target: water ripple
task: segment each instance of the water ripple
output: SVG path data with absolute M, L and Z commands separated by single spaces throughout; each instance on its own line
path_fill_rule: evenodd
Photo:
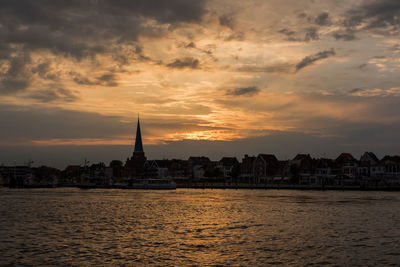
M 262 266 L 269 265 L 294 266 L 397 266 L 400 261 L 400 232 L 398 226 L 400 222 L 400 198 L 397 192 L 338 192 L 267 190 L 194 190 L 186 189 L 170 191 L 110 190 L 59 189 L 12 190 L 0 188 L 0 265 L 45 266 L 65 265 L 78 266 L 106 265 L 111 266 L 119 265 L 158 266 L 162 265 L 189 266 Z

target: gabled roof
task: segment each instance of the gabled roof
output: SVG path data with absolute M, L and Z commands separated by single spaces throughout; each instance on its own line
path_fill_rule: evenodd
M 351 162 L 355 161 L 354 157 L 349 153 L 342 153 L 335 159 L 335 163 L 338 163 Z
M 377 156 L 372 152 L 365 152 L 369 154 L 368 155 L 372 158 L 377 162 L 379 162 L 379 160 Z
M 218 162 L 220 163 L 224 166 L 231 166 L 239 164 L 239 163 L 236 157 L 224 157 Z
M 148 168 L 167 168 L 168 166 L 167 167 L 167 163 L 166 161 L 168 160 L 147 160 L 144 164 L 145 167 Z
M 392 156 L 386 155 L 382 160 L 382 162 L 391 161 L 396 163 L 400 163 L 400 156 Z
M 243 159 L 242 157 L 242 161 L 241 164 L 251 164 L 249 165 L 253 164 L 253 163 L 256 159 L 258 157 L 252 156 L 249 157 L 248 155 L 246 158 L 246 155 Z
M 297 154 L 293 160 L 299 160 L 304 161 L 302 160 L 311 161 L 312 159 L 310 155 L 311 154 Z
M 278 161 L 276 157 L 274 156 L 276 155 L 270 154 L 260 154 L 257 156 L 263 159 L 263 160 L 267 162 L 270 161 Z
M 367 156 L 369 157 L 377 163 L 379 162 L 379 160 L 376 155 L 372 152 L 365 152 L 361 157 L 360 161 L 361 159 L 362 161 L 363 157 Z

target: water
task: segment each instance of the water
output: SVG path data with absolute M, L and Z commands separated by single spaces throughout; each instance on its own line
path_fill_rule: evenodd
M 43 189 L 19 190 L 0 189 L 0 265 L 77 265 L 122 265 L 145 266 L 151 265 L 174 266 L 200 265 L 249 266 L 281 265 L 286 266 L 400 266 L 400 192 L 369 192 L 262 190 L 221 190 L 179 189 L 175 191 L 97 190 L 61 189 Z

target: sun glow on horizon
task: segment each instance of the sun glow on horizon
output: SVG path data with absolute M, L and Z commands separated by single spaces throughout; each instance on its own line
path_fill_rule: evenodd
M 342 143 L 341 138 L 349 138 L 347 142 L 380 144 L 389 138 L 395 147 L 400 123 L 399 101 L 400 93 L 399 81 L 400 55 L 398 21 L 383 14 L 394 0 L 384 1 L 289 1 L 268 0 L 264 1 L 163 1 L 163 5 L 134 5 L 106 0 L 102 1 L 79 1 L 60 7 L 57 1 L 30 1 L 33 8 L 27 10 L 15 1 L 5 5 L 0 4 L 0 11 L 10 9 L 6 16 L 0 16 L 0 34 L 4 40 L 0 47 L 0 123 L 5 126 L 0 133 L 2 146 L 36 147 L 57 146 L 94 146 L 109 145 L 122 146 L 133 145 L 137 113 L 141 114 L 144 145 L 165 145 L 186 140 L 228 141 L 247 140 L 276 133 L 283 135 L 296 134 L 336 140 L 331 147 Z M 377 13 L 368 10 L 375 5 Z

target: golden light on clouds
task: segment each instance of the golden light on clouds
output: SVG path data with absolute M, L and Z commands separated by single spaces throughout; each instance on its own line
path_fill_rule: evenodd
M 368 16 L 370 9 L 384 11 L 385 3 L 377 1 L 335 1 L 249 1 L 167 1 L 162 6 L 145 3 L 139 6 L 104 1 L 100 3 L 85 1 L 60 8 L 55 1 L 42 8 L 42 2 L 32 2 L 41 10 L 49 12 L 48 16 L 31 15 L 36 19 L 29 21 L 18 5 L 6 11 L 16 24 L 8 23 L 4 15 L 0 20 L 0 36 L 5 42 L 0 48 L 0 98 L 7 115 L 2 123 L 11 125 L 7 118 L 19 121 L 17 134 L 11 131 L 4 139 L 12 143 L 17 139 L 36 146 L 78 145 L 132 145 L 137 114 L 143 118 L 144 144 L 154 145 L 183 140 L 242 140 L 267 135 L 271 132 L 292 132 L 322 136 L 348 136 L 366 129 L 384 127 L 399 123 L 397 99 L 399 84 L 398 72 L 400 64 L 397 24 L 390 12 Z M 46 130 L 41 132 L 37 129 L 46 124 Z M 27 116 L 36 114 L 35 120 Z M 23 134 L 24 127 L 30 130 Z
M 132 140 L 127 138 L 125 139 L 111 139 L 113 140 L 105 139 L 95 139 L 82 138 L 78 139 L 58 139 L 36 140 L 32 140 L 32 144 L 34 145 L 47 146 L 86 146 L 107 145 L 128 145 L 132 144 Z

